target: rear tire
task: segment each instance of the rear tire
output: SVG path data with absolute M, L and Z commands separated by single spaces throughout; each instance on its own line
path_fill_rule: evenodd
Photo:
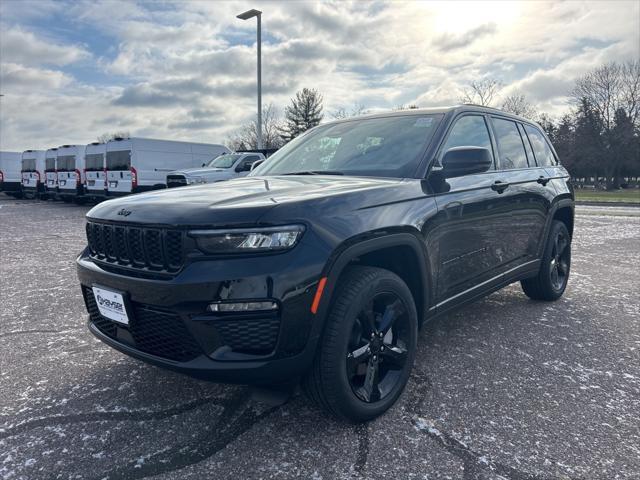
M 379 268 L 355 266 L 347 269 L 338 282 L 335 296 L 312 368 L 303 382 L 303 388 L 308 397 L 320 407 L 341 418 L 354 422 L 364 422 L 380 415 L 393 405 L 401 394 L 408 380 L 415 356 L 417 340 L 418 322 L 414 300 L 408 287 L 395 273 Z
M 560 298 L 563 294 L 566 288 L 569 278 L 571 259 L 571 238 L 565 223 L 555 220 L 552 223 L 538 276 L 520 281 L 524 293 L 533 300 L 554 301 Z

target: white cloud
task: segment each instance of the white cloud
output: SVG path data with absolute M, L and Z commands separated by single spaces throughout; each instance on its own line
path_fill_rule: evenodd
M 503 95 L 517 90 L 538 104 L 539 109 L 556 115 L 567 108 L 567 95 L 576 77 L 604 62 L 640 57 L 640 8 L 638 2 L 596 2 L 325 2 L 263 2 L 263 101 L 283 108 L 299 87 L 317 88 L 324 96 L 326 113 L 358 102 L 373 111 L 410 103 L 431 106 L 456 103 L 465 84 L 474 79 L 493 76 L 505 84 Z M 36 2 L 1 2 L 3 18 L 12 18 L 11 25 L 1 24 L 3 108 L 0 112 L 3 133 L 0 148 L 19 149 L 93 140 L 100 132 L 126 129 L 137 135 L 219 142 L 244 122 L 253 119 L 255 108 L 255 20 L 241 21 L 235 15 L 256 5 L 247 3 L 217 2 L 144 3 L 90 1 L 42 3 L 48 15 L 65 14 L 65 29 L 76 33 L 66 41 L 42 35 L 48 30 L 32 26 Z M 91 38 L 81 38 L 76 32 L 95 32 L 104 44 L 97 50 Z M 26 5 L 23 15 L 6 4 Z
M 18 27 L 2 29 L 0 47 L 0 58 L 4 62 L 14 62 L 29 65 L 53 65 L 60 66 L 69 64 L 90 58 L 91 54 L 82 46 L 60 44 L 37 36 L 31 32 L 22 29 Z

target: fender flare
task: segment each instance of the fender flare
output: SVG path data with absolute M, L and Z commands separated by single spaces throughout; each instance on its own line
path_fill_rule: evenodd
M 321 276 L 328 278 L 318 307 L 317 316 L 324 326 L 333 299 L 337 283 L 344 270 L 355 258 L 374 251 L 386 248 L 403 246 L 411 248 L 418 258 L 421 284 L 422 304 L 418 315 L 419 323 L 423 319 L 431 302 L 429 294 L 432 292 L 430 270 L 427 253 L 422 240 L 416 234 L 405 232 L 400 233 L 385 233 L 373 238 L 369 237 L 354 243 L 350 241 L 350 245 L 346 246 L 341 250 L 333 254 L 325 266 Z

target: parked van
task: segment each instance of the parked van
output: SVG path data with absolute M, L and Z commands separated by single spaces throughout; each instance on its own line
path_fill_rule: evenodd
M 45 183 L 44 188 L 47 198 L 51 198 L 55 199 L 57 196 L 57 188 L 58 184 L 57 173 L 57 154 L 58 148 L 53 148 L 45 151 Z
M 22 189 L 25 196 L 29 198 L 37 198 L 45 195 L 44 188 L 45 150 L 27 150 L 22 153 L 21 168 Z
M 9 195 L 19 198 L 22 194 L 21 183 L 21 164 L 22 152 L 16 152 L 0 151 L 0 191 L 4 192 Z
M 106 170 L 106 143 L 93 142 L 87 145 L 85 151 L 85 195 L 94 200 L 98 200 L 106 197 L 107 193 Z
M 246 176 L 251 170 L 255 163 L 266 158 L 260 153 L 241 153 L 223 154 L 214 158 L 200 168 L 187 169 L 171 172 L 167 175 L 167 185 L 169 188 L 202 183 L 214 183 L 238 177 Z
M 69 202 L 81 199 L 84 195 L 84 189 L 85 149 L 85 145 L 64 145 L 58 148 L 57 164 L 58 186 L 58 193 L 64 202 Z
M 138 138 L 116 138 L 108 142 L 106 148 L 107 178 L 107 188 L 109 196 L 118 196 L 166 187 L 166 177 L 167 173 L 180 169 L 200 166 L 215 157 L 225 152 L 231 152 L 225 146 L 220 145 Z

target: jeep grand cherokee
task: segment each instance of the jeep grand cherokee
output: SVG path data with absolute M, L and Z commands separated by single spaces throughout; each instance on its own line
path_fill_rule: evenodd
M 89 316 L 89 330 L 107 344 L 135 358 L 194 376 L 221 382 L 274 384 L 300 378 L 309 397 L 328 411 L 352 421 L 364 421 L 380 415 L 396 401 L 407 383 L 415 356 L 418 329 L 421 323 L 519 280 L 526 295 L 536 300 L 557 300 L 564 292 L 569 275 L 574 211 L 573 190 L 551 144 L 536 123 L 492 109 L 467 105 L 448 108 L 406 111 L 342 120 L 320 125 L 292 141 L 246 177 L 218 183 L 136 195 L 99 204 L 87 213 L 87 247 L 77 260 L 78 273 Z

